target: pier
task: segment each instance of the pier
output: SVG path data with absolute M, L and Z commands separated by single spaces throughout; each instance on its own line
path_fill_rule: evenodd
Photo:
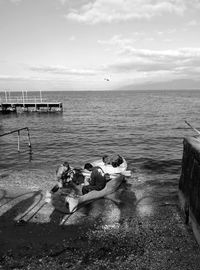
M 52 102 L 43 99 L 41 90 L 39 91 L 39 95 L 37 95 L 38 92 L 35 92 L 35 96 L 28 96 L 28 91 L 21 91 L 21 95 L 20 96 L 19 92 L 14 93 L 16 92 L 5 91 L 3 95 L 0 95 L 0 113 L 19 112 L 62 112 L 63 110 L 63 106 L 62 102 Z M 13 94 L 19 94 L 14 96 Z

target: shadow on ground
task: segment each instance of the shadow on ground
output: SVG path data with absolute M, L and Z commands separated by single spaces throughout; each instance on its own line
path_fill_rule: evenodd
M 94 202 L 81 208 L 72 215 L 67 216 L 63 226 L 59 225 L 62 218 L 63 214 L 48 208 L 47 204 L 43 206 L 42 193 L 41 191 L 30 192 L 22 195 L 14 196 L 10 196 L 6 190 L 1 190 L 0 195 L 0 241 L 1 245 L 0 254 L 0 268 L 5 269 L 92 269 L 139 269 L 143 270 L 152 269 L 188 269 L 200 269 L 200 257 L 199 248 L 193 237 L 191 231 L 185 226 L 177 204 L 173 206 L 169 205 L 160 207 L 160 202 L 152 200 L 153 194 L 145 194 L 139 200 L 129 183 L 125 183 L 112 197 L 112 200 L 102 199 Z M 29 222 L 15 222 L 21 218 Z M 46 223 L 47 214 L 49 219 Z M 150 208 L 152 211 L 145 211 Z M 153 202 L 154 206 L 150 207 Z M 40 211 L 36 211 L 41 207 Z
M 65 216 L 66 220 L 63 226 L 59 225 L 61 220 L 65 215 L 55 210 L 50 213 L 48 222 L 44 222 L 43 215 L 45 220 L 45 209 L 46 205 L 41 204 L 43 196 L 41 191 L 29 192 L 14 196 L 8 196 L 6 190 L 1 190 L 0 219 L 0 240 L 1 244 L 0 255 L 0 265 L 12 267 L 25 268 L 33 264 L 36 270 L 38 266 L 35 262 L 35 258 L 41 258 L 41 264 L 47 260 L 53 264 L 58 260 L 63 264 L 67 265 L 81 263 L 83 265 L 94 262 L 96 260 L 109 260 L 114 262 L 117 255 L 125 259 L 135 246 L 134 242 L 131 243 L 125 233 L 129 218 L 135 214 L 134 207 L 136 200 L 134 192 L 130 191 L 125 183 L 116 194 L 112 197 L 113 200 L 100 199 L 81 208 L 72 215 Z M 36 209 L 41 208 L 41 213 Z

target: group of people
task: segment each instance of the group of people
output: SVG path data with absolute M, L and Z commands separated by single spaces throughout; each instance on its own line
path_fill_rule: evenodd
M 68 162 L 65 162 L 61 165 L 60 165 L 56 171 L 57 184 L 52 188 L 51 193 L 52 194 L 59 190 L 59 188 L 71 187 L 75 191 L 81 195 L 83 195 L 93 190 L 97 190 L 97 191 L 101 190 L 105 187 L 107 182 L 110 180 L 110 175 L 102 169 L 108 165 L 112 166 L 114 168 L 119 167 L 123 163 L 123 159 L 120 155 L 116 155 L 111 157 L 107 155 L 102 157 L 102 166 L 101 167 L 97 165 L 89 163 L 85 164 L 83 169 L 77 168 L 72 168 Z

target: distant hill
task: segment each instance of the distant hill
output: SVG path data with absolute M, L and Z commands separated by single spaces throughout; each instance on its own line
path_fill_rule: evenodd
M 143 84 L 136 84 L 126 85 L 122 87 L 119 87 L 121 88 L 116 90 L 200 90 L 200 80 L 196 81 L 197 80 L 184 79 L 180 79 L 178 80 L 169 81 L 157 82 L 146 82 Z

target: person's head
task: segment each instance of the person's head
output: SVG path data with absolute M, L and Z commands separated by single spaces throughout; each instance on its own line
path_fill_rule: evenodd
M 117 167 L 121 165 L 123 162 L 123 158 L 119 155 L 114 155 L 111 159 L 111 163 L 113 167 Z
M 69 163 L 66 161 L 63 163 L 63 166 L 67 168 L 68 169 L 70 169 Z
M 80 170 L 78 169 L 74 169 L 74 173 L 72 178 L 72 182 L 77 185 L 79 185 L 83 183 L 84 183 L 84 176 Z
M 56 170 L 56 177 L 57 181 L 61 182 L 65 177 L 68 172 L 70 171 L 70 167 L 68 162 L 64 162 L 63 164 L 59 165 L 59 166 Z
M 104 155 L 102 158 L 102 159 L 105 165 L 106 164 L 110 164 L 110 157 L 108 155 Z
M 91 171 L 93 167 L 94 166 L 90 163 L 86 163 L 84 166 L 84 170 L 85 169 L 89 171 Z

